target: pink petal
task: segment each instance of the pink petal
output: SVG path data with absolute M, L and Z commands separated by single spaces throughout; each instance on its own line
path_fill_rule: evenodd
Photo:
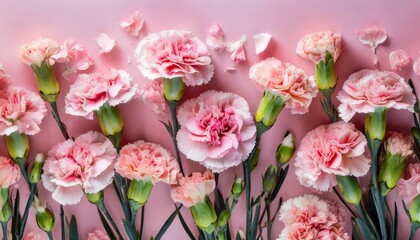
M 52 198 L 59 203 L 63 205 L 73 205 L 79 203 L 84 194 L 80 186 L 68 187 L 63 187 L 57 186 L 53 193 L 52 194 Z
M 390 53 L 389 58 L 390 65 L 392 70 L 396 70 L 400 71 L 401 69 L 407 67 L 411 60 L 408 54 L 408 53 L 403 50 L 398 50 Z
M 271 39 L 271 35 L 267 33 L 260 33 L 255 35 L 254 35 L 253 39 L 254 39 L 256 54 L 259 54 L 266 50 L 267 47 Z
M 186 130 L 181 128 L 178 132 L 177 136 L 177 140 L 179 145 L 179 150 L 185 154 L 187 158 L 192 159 L 199 162 L 206 160 L 208 153 L 208 148 L 206 144 L 191 140 L 191 139 L 188 134 L 189 134 Z
M 224 49 L 226 46 L 226 45 L 223 38 L 224 36 L 223 30 L 222 30 L 218 24 L 212 24 L 209 29 L 208 32 L 209 35 L 206 40 L 206 43 L 210 49 L 212 51 L 220 49 Z
M 223 39 L 224 35 L 224 33 L 220 26 L 217 24 L 213 24 L 211 25 L 210 26 L 208 32 L 210 36 L 217 38 L 219 38 Z
M 224 71 L 225 72 L 231 72 L 236 71 L 236 68 L 232 67 L 226 67 Z
M 246 35 L 243 35 L 240 40 L 233 42 L 231 42 L 227 43 L 226 48 L 227 51 L 231 53 L 231 59 L 237 64 L 242 61 L 246 61 L 246 56 L 244 47 L 244 43 L 245 43 L 247 38 Z
M 357 31 L 356 35 L 362 43 L 363 44 L 370 46 L 373 52 L 376 53 L 376 50 L 377 46 L 385 42 L 387 38 L 387 35 L 385 31 L 375 26 L 376 27 L 371 27 L 363 29 Z
M 413 66 L 413 70 L 416 75 L 420 75 L 420 56 L 415 62 L 414 60 Z
M 134 14 L 127 19 L 123 21 L 120 22 L 120 26 L 127 32 L 131 35 L 136 37 L 139 35 L 139 31 L 140 31 L 143 25 L 145 20 L 143 14 L 142 14 L 138 11 L 137 10 Z
M 114 47 L 116 45 L 116 41 L 108 36 L 108 35 L 104 33 L 100 33 L 95 40 L 101 49 L 99 53 L 100 55 L 106 53 L 110 52 Z

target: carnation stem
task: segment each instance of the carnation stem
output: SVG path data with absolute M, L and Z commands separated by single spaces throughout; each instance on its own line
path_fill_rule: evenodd
M 117 234 L 119 238 L 120 239 L 124 239 L 115 223 L 108 211 L 104 203 L 103 199 L 101 199 L 96 205 L 102 212 L 103 213 L 105 217 L 114 229 L 114 230 Z
M 356 218 L 357 216 L 347 203 L 342 197 L 338 191 L 337 190 L 335 186 L 334 185 L 333 189 L 335 193 L 338 197 L 340 200 L 349 211 L 352 215 L 352 216 Z
M 145 205 L 143 205 L 141 209 L 141 218 L 140 222 L 141 220 L 140 225 L 140 239 L 142 239 L 144 225 L 145 209 Z
M 176 109 L 178 105 L 178 102 L 176 101 L 167 101 L 168 105 L 170 109 L 171 114 L 173 131 L 172 132 L 172 140 L 174 145 L 176 156 L 177 161 L 180 168 L 181 173 L 184 175 L 184 173 L 182 165 L 180 153 L 177 142 L 176 138 L 178 130 L 179 130 L 179 125 L 176 114 Z
M 8 236 L 7 225 L 8 222 L 1 222 L 3 234 L 3 238 L 4 240 L 8 240 Z
M 360 202 L 357 204 L 355 204 L 355 206 L 358 211 L 359 215 L 360 215 L 362 220 L 365 222 L 366 226 L 369 226 L 369 232 L 370 236 L 363 236 L 367 239 L 379 239 L 379 234 L 376 228 L 371 219 L 368 215 Z M 371 231 L 373 230 L 374 232 Z
M 338 114 L 336 109 L 331 100 L 331 96 L 334 89 L 327 91 L 322 91 L 322 93 L 325 99 L 322 103 L 323 108 L 325 112 L 329 118 L 330 122 L 333 123 L 338 121 Z
M 53 240 L 53 236 L 51 231 L 47 232 L 47 233 L 49 240 Z
M 411 228 L 410 233 L 409 240 L 414 240 L 415 234 L 418 228 L 418 226 L 414 226 L 414 225 L 413 221 L 411 224 Z
M 29 211 L 34 199 L 35 194 L 36 190 L 36 184 L 30 183 L 29 182 L 30 194 L 26 204 L 23 216 L 22 216 L 20 228 L 19 232 L 19 236 L 22 237 L 25 229 L 28 216 Z
M 270 208 L 271 202 L 269 198 L 269 196 L 265 198 L 266 207 L 267 211 L 267 240 L 271 240 L 272 239 L 271 236 L 272 223 L 271 220 L 271 213 Z
M 65 232 L 64 217 L 64 210 L 63 205 L 60 204 L 60 213 L 61 229 L 61 240 L 65 240 Z
M 50 102 L 50 103 L 52 110 L 53 116 L 61 131 L 65 139 L 68 140 L 70 138 L 65 125 L 61 120 L 59 114 L 57 107 L 57 105 L 55 101 L 54 102 Z

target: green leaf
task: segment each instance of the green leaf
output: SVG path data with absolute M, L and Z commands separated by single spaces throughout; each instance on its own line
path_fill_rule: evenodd
M 102 213 L 98 207 L 97 209 L 98 213 L 100 217 L 100 219 L 104 228 L 108 235 L 111 240 L 116 240 L 116 238 L 112 230 Z
M 160 121 L 165 127 L 167 131 L 170 135 L 171 136 L 173 136 L 173 129 L 172 125 L 170 121 L 167 122 L 169 123 L 166 123 L 160 120 Z
M 416 92 L 416 90 L 413 83 L 411 79 L 410 78 L 408 82 L 410 86 L 411 87 L 416 98 L 416 100 L 414 106 L 414 111 L 417 113 L 419 113 L 419 107 L 418 98 Z
M 251 226 L 251 234 L 250 239 L 256 239 L 257 232 L 258 228 L 258 222 L 260 214 L 261 205 L 260 201 L 258 201 L 254 215 L 255 215 L 254 218 L 253 222 Z
M 65 229 L 64 214 L 64 210 L 63 205 L 60 205 L 60 218 L 61 234 L 61 240 L 65 240 Z
M 18 235 L 18 230 L 20 229 L 20 225 L 21 217 L 19 212 L 20 204 L 20 195 L 19 190 L 17 190 L 14 202 L 13 210 L 12 225 L 11 231 L 14 236 L 13 239 Z
M 362 219 L 358 218 L 356 218 L 355 221 L 356 221 L 358 226 L 359 226 L 360 231 L 362 234 L 362 239 L 375 239 L 377 238 L 373 235 L 372 235 L 370 230 L 369 229 L 369 228 Z
M 170 215 L 161 228 L 155 238 L 156 240 L 160 240 L 166 231 L 172 223 L 182 207 L 182 205 L 180 205 L 180 206 L 176 208 L 174 212 Z
M 191 240 L 195 240 L 195 238 L 193 234 L 190 230 L 183 217 L 181 213 L 179 212 L 178 211 L 178 216 L 182 226 L 187 234 Z
M 239 232 L 236 234 L 236 240 L 242 240 L 240 235 Z
M 78 230 L 77 223 L 76 219 L 74 215 L 72 215 L 69 225 L 69 240 L 78 240 Z
M 122 219 L 123 224 L 127 234 L 130 240 L 136 240 L 138 239 L 137 235 L 136 230 L 132 224 L 128 221 L 126 219 Z
M 352 219 L 352 240 L 363 240 L 358 229 L 358 226 L 354 219 Z
M 396 202 L 394 200 L 394 219 L 393 224 L 391 228 L 391 240 L 397 240 L 398 224 L 398 210 Z
M 280 171 L 279 178 L 275 187 L 271 195 L 271 197 L 270 201 L 272 201 L 276 198 L 287 175 L 289 169 L 289 165 L 287 165 L 284 170 L 282 168 Z

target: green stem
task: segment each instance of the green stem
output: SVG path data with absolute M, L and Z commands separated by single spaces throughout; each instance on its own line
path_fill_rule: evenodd
M 128 192 L 127 191 L 126 186 L 123 182 L 124 180 L 121 175 L 120 175 L 117 173 L 114 174 L 115 181 L 113 181 L 113 186 L 119 200 L 120 204 L 122 208 L 126 219 L 131 222 L 132 218 L 130 210 L 129 202 L 127 200 L 124 193 Z
M 121 234 L 119 230 L 111 216 L 108 211 L 102 199 L 97 205 L 97 207 L 101 210 L 105 217 L 114 229 L 114 230 L 117 234 L 119 238 L 120 239 L 124 239 Z
M 272 226 L 271 217 L 270 208 L 271 202 L 267 197 L 265 203 L 266 201 L 267 217 L 267 240 L 271 240 L 272 239 L 271 236 L 271 232 Z
M 140 239 L 142 239 L 144 225 L 145 209 L 145 205 L 143 205 L 141 209 L 141 218 L 140 222 L 141 220 L 140 225 Z
M 130 222 L 135 229 L 135 225 L 137 213 L 138 209 L 133 208 L 135 207 L 130 207 L 131 211 L 131 217 Z
M 415 234 L 417 229 L 413 228 L 411 228 L 410 233 L 409 240 L 414 240 Z
M 373 222 L 369 216 L 367 214 L 361 203 L 359 203 L 354 205 L 356 208 L 358 212 L 361 217 L 361 219 L 365 222 L 366 226 L 369 226 L 369 232 L 371 236 L 369 236 L 371 238 L 368 238 L 368 236 L 364 236 L 366 239 L 379 239 L 379 233 L 376 228 Z
M 23 161 L 18 161 L 18 165 L 25 180 L 29 187 L 30 186 L 31 186 L 32 183 L 30 182 L 29 177 L 27 173 L 25 168 L 24 163 L 27 160 L 21 160 Z
M 328 116 L 331 123 L 337 122 L 338 120 L 338 115 L 337 111 L 332 103 L 331 98 L 331 94 L 327 95 L 324 95 L 325 99 L 325 111 Z
M 25 229 L 28 216 L 29 211 L 34 199 L 36 188 L 36 184 L 34 184 L 30 183 L 30 194 L 25 207 L 24 213 L 22 217 L 21 222 L 19 233 L 19 236 L 22 237 Z
M 64 220 L 64 210 L 63 205 L 60 204 L 60 213 L 61 229 L 61 240 L 65 240 L 65 227 L 64 223 L 65 225 Z
M 356 214 L 354 212 L 343 198 L 338 191 L 336 187 L 333 187 L 333 189 L 335 193 L 338 197 L 340 200 L 350 212 L 354 218 L 355 216 L 356 218 Z
M 49 232 L 47 232 L 47 233 L 49 240 L 53 240 L 53 236 L 51 231 Z
M 4 240 L 8 240 L 8 236 L 7 225 L 8 222 L 1 222 L 3 234 L 3 238 Z
M 176 156 L 177 161 L 179 165 L 181 173 L 184 174 L 183 168 L 182 165 L 180 153 L 177 142 L 176 137 L 177 133 L 179 129 L 179 125 L 176 114 L 176 110 L 178 103 L 177 101 L 168 101 L 168 105 L 170 109 L 171 114 L 173 131 L 172 130 L 173 135 L 171 136 L 175 150 Z
M 65 139 L 68 140 L 70 138 L 65 125 L 61 120 L 59 114 L 57 107 L 57 105 L 55 101 L 54 102 L 50 102 L 50 103 L 52 110 L 53 116 L 60 129 L 61 132 Z

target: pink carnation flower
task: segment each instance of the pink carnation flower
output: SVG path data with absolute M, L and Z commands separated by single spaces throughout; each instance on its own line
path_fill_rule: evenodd
M 14 132 L 17 131 L 24 134 L 31 135 L 37 134 L 41 130 L 39 126 L 40 125 L 47 112 L 44 101 L 36 94 L 26 89 L 15 87 L 10 87 L 0 91 L 0 135 L 9 135 Z
M 123 21 L 120 22 L 120 25 L 124 31 L 128 32 L 131 35 L 135 37 L 139 36 L 139 32 L 143 26 L 145 20 L 143 16 L 139 11 L 135 11 L 134 14 L 127 19 Z
M 88 54 L 86 47 L 83 46 L 79 44 L 74 41 L 70 40 L 65 42 L 64 45 L 67 49 L 68 53 L 66 65 L 67 65 L 67 69 L 63 74 L 64 77 L 68 77 L 67 76 L 78 71 L 82 71 L 86 70 L 92 66 L 93 64 L 93 60 Z
M 420 75 L 420 57 L 416 59 L 413 64 L 413 70 L 416 75 Z
M 66 105 L 65 106 L 65 112 L 72 115 L 78 116 L 82 116 L 88 119 L 93 119 L 94 111 L 97 111 L 103 104 L 107 103 L 112 106 L 115 106 L 130 101 L 137 93 L 137 87 L 129 73 L 122 70 L 118 70 L 111 68 L 111 69 L 89 74 L 81 74 L 70 88 L 69 92 L 65 98 Z
M 102 230 L 98 229 L 97 228 L 94 232 L 88 233 L 88 235 L 87 240 L 110 240 L 110 239 L 106 232 Z
M 39 234 L 41 233 L 34 232 L 30 232 L 24 236 L 23 239 L 24 240 L 48 240 L 48 238 L 44 235 Z
M 8 76 L 2 63 L 0 63 L 0 90 L 5 88 L 9 85 L 9 81 L 6 79 Z
M 413 154 L 412 146 L 413 147 L 412 141 L 412 137 L 410 136 L 404 136 L 403 134 L 396 132 L 389 132 L 384 144 L 384 148 L 386 152 L 391 154 L 393 155 L 400 154 L 404 159 Z
M 416 196 L 420 194 L 420 163 L 412 163 L 410 164 L 409 164 L 405 171 L 404 176 L 401 178 L 397 189 L 400 196 L 407 205 L 410 205 L 413 200 Z
M 163 114 L 167 107 L 167 104 L 163 94 L 163 81 L 162 79 L 158 79 L 158 80 L 146 82 L 139 90 L 139 94 L 144 103 L 149 106 L 154 113 L 159 114 Z
M 308 60 L 310 60 L 316 64 L 318 64 L 321 60 L 325 59 L 327 52 L 331 55 L 335 62 L 337 60 L 342 51 L 342 45 L 341 34 L 337 33 L 333 33 L 328 31 L 326 32 L 317 32 L 309 34 L 303 37 L 298 43 L 296 50 L 296 54 Z
M 125 177 L 131 180 L 149 180 L 153 183 L 162 182 L 169 184 L 176 184 L 177 180 L 177 176 L 180 172 L 179 166 L 177 162 L 168 151 L 158 144 L 146 142 L 140 140 L 132 144 L 125 145 L 121 150 L 117 161 L 115 165 L 115 170 L 124 177 Z
M 208 83 L 212 78 L 214 71 L 214 67 L 211 63 L 210 53 L 206 45 L 191 32 L 172 30 L 168 30 L 157 33 L 153 33 L 142 39 L 135 50 L 135 57 L 139 63 L 138 67 L 143 76 L 150 79 L 165 78 L 172 79 L 170 78 L 181 77 L 187 86 L 195 86 Z
M 0 156 L 0 188 L 7 188 L 14 184 L 20 179 L 20 175 L 21 175 L 19 166 L 10 159 L 11 158 Z
M 362 132 L 358 131 L 352 123 L 347 123 L 340 121 L 335 123 L 327 125 L 322 125 L 307 133 L 303 139 L 297 152 L 295 164 L 296 169 L 295 172 L 301 185 L 314 188 L 320 191 L 327 191 L 336 185 L 335 175 L 346 176 L 354 176 L 359 177 L 367 174 L 369 169 L 371 160 L 364 155 L 365 149 L 367 145 L 367 141 Z
M 32 42 L 25 44 L 21 45 L 18 54 L 21 59 L 25 64 L 32 65 L 37 65 L 39 68 L 44 60 L 51 66 L 55 64 L 55 62 L 66 62 L 68 53 L 66 47 L 62 46 L 57 42 L 51 39 L 39 39 Z
M 399 71 L 404 68 L 409 64 L 411 60 L 408 54 L 408 53 L 403 50 L 398 50 L 390 53 L 389 58 L 390 65 L 392 70 L 397 70 Z
M 285 226 L 278 239 L 279 240 L 288 240 L 292 239 L 297 240 L 316 240 L 320 239 L 325 240 L 346 240 L 350 239 L 349 235 L 345 232 L 344 225 L 345 227 L 344 211 L 338 207 L 336 203 L 324 200 L 314 195 L 306 195 L 290 199 L 283 204 L 280 210 L 280 220 L 284 222 Z
M 338 94 L 337 98 L 341 103 L 338 108 L 340 116 L 344 121 L 348 121 L 357 113 L 373 113 L 376 107 L 402 109 L 403 109 L 413 112 L 414 104 L 416 100 L 411 88 L 404 80 L 402 77 L 392 72 L 365 69 L 355 73 L 351 74 L 344 84 L 342 89 Z
M 385 42 L 387 38 L 387 34 L 384 30 L 374 26 L 375 27 L 371 27 L 363 29 L 362 29 L 356 32 L 356 35 L 362 44 L 369 46 L 376 55 L 376 50 L 377 46 Z
M 44 172 L 42 176 L 43 183 L 45 188 L 52 193 L 52 198 L 61 204 L 65 205 L 70 204 L 70 205 L 78 203 L 85 193 L 96 193 L 102 190 L 110 184 L 114 175 L 113 166 L 113 162 L 117 156 L 117 152 L 110 140 L 100 133 L 92 131 L 79 136 L 74 140 L 70 139 L 54 146 L 49 152 L 43 168 Z
M 256 132 L 256 127 L 248 105 L 245 99 L 233 93 L 227 93 L 210 90 L 193 99 L 187 101 L 178 108 L 178 117 L 181 128 L 178 132 L 177 139 L 180 151 L 190 159 L 198 162 L 214 172 L 221 172 L 231 167 L 237 166 L 248 157 L 254 147 Z
M 208 170 L 202 174 L 198 172 L 193 173 L 190 177 L 183 177 L 179 178 L 177 185 L 171 185 L 171 196 L 174 202 L 178 202 L 189 208 L 190 207 L 196 205 L 196 204 L 204 201 L 207 195 L 209 195 L 215 188 L 215 183 L 214 174 Z
M 288 63 L 283 63 L 279 60 L 275 58 L 270 58 L 255 64 L 250 69 L 249 76 L 250 78 L 260 90 L 267 90 L 274 94 L 283 97 L 286 101 L 286 108 L 289 108 L 293 114 L 303 114 L 307 112 L 313 98 L 317 95 L 318 89 L 315 80 L 313 76 L 309 76 L 302 70 Z

